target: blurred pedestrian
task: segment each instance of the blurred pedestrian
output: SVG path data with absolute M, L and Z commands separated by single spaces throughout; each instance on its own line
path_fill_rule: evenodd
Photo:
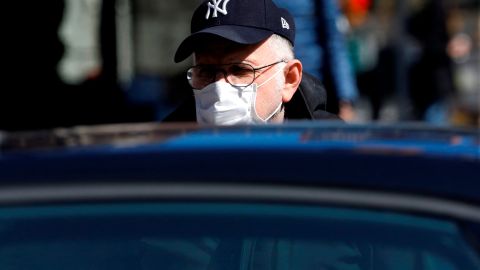
M 295 1 L 287 0 L 274 0 L 278 5 L 287 9 L 291 12 L 295 19 L 297 24 L 297 39 L 295 49 L 296 56 L 302 61 L 305 70 L 317 77 L 324 83 L 329 94 L 333 99 L 328 100 L 327 106 L 328 110 L 339 114 L 342 119 L 350 121 L 355 119 L 355 112 L 353 106 L 358 96 L 358 91 L 350 63 L 343 33 L 341 28 L 342 22 L 342 18 L 337 0 L 299 0 Z
M 63 18 L 64 4 L 63 0 L 53 0 L 44 2 L 36 1 L 29 2 L 26 8 L 24 1 L 14 1 L 6 3 L 4 7 L 11 14 L 15 14 L 15 19 L 9 20 L 9 26 L 5 32 L 2 63 L 7 67 L 3 82 L 3 86 L 0 92 L 0 129 L 18 130 L 47 128 L 62 124 L 68 121 L 62 99 L 64 87 L 57 73 L 57 65 L 64 53 L 64 47 L 58 35 L 58 30 Z
M 447 47 L 450 39 L 447 30 L 446 22 L 447 22 L 445 2 L 440 0 L 428 0 L 420 10 L 414 14 L 409 20 L 408 28 L 409 32 L 416 40 L 420 47 L 420 54 L 417 60 L 413 64 L 410 71 L 410 96 L 413 105 L 415 120 L 423 120 L 434 123 L 443 124 L 448 121 L 448 102 L 454 91 L 452 61 L 447 52 Z

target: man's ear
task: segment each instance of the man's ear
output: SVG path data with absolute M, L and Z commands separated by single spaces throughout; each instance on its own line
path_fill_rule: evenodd
M 282 99 L 283 103 L 285 103 L 289 102 L 295 93 L 299 86 L 302 79 L 302 72 L 303 68 L 301 63 L 299 60 L 295 59 L 290 61 L 289 61 L 285 69 L 285 83 L 284 88 L 282 94 Z

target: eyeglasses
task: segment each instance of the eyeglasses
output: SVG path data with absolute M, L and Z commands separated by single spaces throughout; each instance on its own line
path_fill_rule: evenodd
M 224 76 L 225 80 L 234 87 L 248 87 L 253 83 L 258 76 L 258 71 L 263 69 L 268 68 L 280 63 L 288 63 L 288 61 L 284 59 L 271 64 L 256 68 L 249 64 L 245 63 L 233 63 L 221 65 L 199 65 L 191 67 L 187 72 L 187 78 L 190 84 L 193 89 L 202 89 L 208 85 L 215 82 L 218 74 L 220 71 Z

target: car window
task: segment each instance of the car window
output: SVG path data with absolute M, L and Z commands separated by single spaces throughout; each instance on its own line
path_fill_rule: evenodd
M 50 269 L 139 269 L 146 270 L 161 269 L 174 270 L 178 269 L 301 270 L 313 269 L 454 270 L 479 270 L 480 266 L 478 255 L 464 236 L 456 222 L 391 212 L 316 206 L 214 203 L 191 203 L 90 204 L 79 205 L 0 208 L 0 269 Z

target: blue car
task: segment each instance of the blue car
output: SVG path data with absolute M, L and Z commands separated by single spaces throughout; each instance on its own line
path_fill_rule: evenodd
M 436 128 L 417 125 L 350 125 L 335 123 L 292 122 L 282 125 L 227 127 L 199 127 L 195 125 L 138 124 L 72 128 L 38 132 L 0 133 L 0 269 L 56 270 L 65 269 L 107 269 L 298 270 L 471 270 L 480 270 L 480 139 L 478 130 Z

